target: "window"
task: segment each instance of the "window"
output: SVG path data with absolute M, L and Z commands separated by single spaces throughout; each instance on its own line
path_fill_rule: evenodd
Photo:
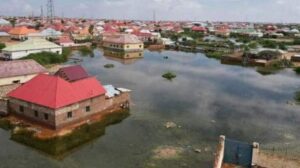
M 90 110 L 90 106 L 86 106 L 86 112 L 90 112 L 91 108 Z
M 67 118 L 72 118 L 73 116 L 72 112 L 68 112 L 67 114 Z
M 44 115 L 44 119 L 47 120 L 49 119 L 49 116 L 46 112 Z
M 129 45 L 127 45 L 127 48 L 129 48 Z
M 15 80 L 11 83 L 16 84 L 20 83 L 20 80 Z
M 34 116 L 37 117 L 39 116 L 38 111 L 34 111 Z
M 142 45 L 139 45 L 139 48 L 142 48 Z
M 24 107 L 23 106 L 19 106 L 19 110 L 22 114 L 24 111 Z

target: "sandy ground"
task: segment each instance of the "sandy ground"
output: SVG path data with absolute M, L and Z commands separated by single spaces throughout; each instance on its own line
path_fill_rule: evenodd
M 154 155 L 153 158 L 156 159 L 174 159 L 178 158 L 181 153 L 183 152 L 183 148 L 170 146 L 161 146 L 157 148 L 153 151 Z

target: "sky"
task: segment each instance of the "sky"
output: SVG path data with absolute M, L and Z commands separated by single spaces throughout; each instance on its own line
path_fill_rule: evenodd
M 300 0 L 53 0 L 55 8 L 55 15 L 59 16 L 72 17 L 92 18 L 117 19 L 144 20 L 153 20 L 154 10 L 156 16 L 156 20 L 175 20 L 210 21 L 239 21 L 262 22 L 281 22 L 279 23 L 295 22 L 300 23 Z M 34 14 L 35 15 L 40 15 L 41 6 L 43 6 L 45 16 L 47 13 L 46 6 L 47 0 L 0 0 L 0 15 L 11 16 L 26 16 Z

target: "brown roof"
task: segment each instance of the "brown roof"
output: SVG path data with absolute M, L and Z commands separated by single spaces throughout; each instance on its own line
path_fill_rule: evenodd
M 17 76 L 35 74 L 42 73 L 46 73 L 47 71 L 46 69 L 35 61 L 33 60 L 17 60 L 15 61 L 8 61 L 0 62 L 0 78 L 12 77 Z
M 137 44 L 142 43 L 138 38 L 136 35 L 128 34 L 120 34 L 116 35 L 109 36 L 103 40 L 105 41 L 103 42 L 107 42 L 121 44 Z

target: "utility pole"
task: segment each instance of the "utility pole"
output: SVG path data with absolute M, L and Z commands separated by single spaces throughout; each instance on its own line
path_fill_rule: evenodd
M 55 17 L 54 12 L 54 5 L 53 0 L 48 0 L 47 5 L 47 18 L 48 22 L 53 23 L 54 15 Z
M 44 17 L 43 6 L 41 6 L 41 16 L 40 16 L 42 20 Z
M 156 11 L 154 9 L 153 14 L 153 20 L 156 24 Z

